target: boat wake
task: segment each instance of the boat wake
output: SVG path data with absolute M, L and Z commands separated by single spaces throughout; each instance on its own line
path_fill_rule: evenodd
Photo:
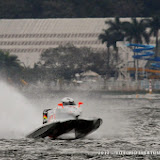
M 27 133 L 40 123 L 38 112 L 27 99 L 23 96 L 13 87 L 9 85 L 4 82 L 0 81 L 0 108 L 1 112 L 0 121 L 0 126 L 1 130 L 0 134 L 0 138 L 21 138 L 25 136 L 26 134 Z

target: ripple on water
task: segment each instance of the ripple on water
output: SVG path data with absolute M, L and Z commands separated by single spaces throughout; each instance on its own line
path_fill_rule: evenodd
M 66 141 L 68 140 L 56 140 L 52 141 L 49 139 L 40 139 L 36 140 L 30 139 L 0 139 L 0 159 L 34 159 L 50 159 L 65 160 L 74 159 L 78 160 L 87 159 L 100 159 L 122 159 L 126 160 L 127 159 L 131 160 L 136 159 L 160 159 L 160 155 L 148 154 L 140 154 L 136 155 L 118 154 L 118 151 L 158 151 L 160 147 L 160 118 L 159 114 L 160 110 L 160 106 L 158 101 L 153 101 L 151 102 L 147 100 L 129 99 L 130 100 L 122 99 L 105 100 L 97 99 L 94 97 L 84 99 L 84 104 L 88 104 L 84 108 L 85 113 L 103 118 L 103 124 L 98 131 L 91 135 L 83 139 Z M 47 104 L 43 103 L 44 107 L 50 105 L 55 101 L 52 99 L 51 104 Z M 98 154 L 102 152 L 104 154 Z M 111 154 L 106 154 L 109 152 Z

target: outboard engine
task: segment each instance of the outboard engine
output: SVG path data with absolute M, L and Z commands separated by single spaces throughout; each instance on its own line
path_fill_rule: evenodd
M 48 123 L 51 119 L 52 118 L 53 120 L 53 113 L 52 109 L 45 109 L 43 112 L 43 124 Z

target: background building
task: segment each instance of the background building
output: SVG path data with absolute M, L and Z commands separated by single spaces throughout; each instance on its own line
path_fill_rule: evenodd
M 49 48 L 54 48 L 60 45 L 64 44 L 71 43 L 78 47 L 84 46 L 89 47 L 96 49 L 106 49 L 105 45 L 100 43 L 102 42 L 97 39 L 99 35 L 102 31 L 102 29 L 106 28 L 105 22 L 106 18 L 84 18 L 80 19 L 17 19 L 13 20 L 3 19 L 0 22 L 0 49 L 6 50 L 13 54 L 18 55 L 19 59 L 27 65 L 32 65 L 38 60 L 41 53 L 45 50 Z
M 110 19 L 114 20 L 114 18 L 77 18 L 79 19 L 69 18 L 61 19 L 56 19 L 0 19 L 0 49 L 8 51 L 12 54 L 17 55 L 21 61 L 25 63 L 26 66 L 33 66 L 35 62 L 39 61 L 40 54 L 45 50 L 49 48 L 54 48 L 65 44 L 70 43 L 78 47 L 90 47 L 96 50 L 106 50 L 106 45 L 101 43 L 101 42 L 98 38 L 99 34 L 103 32 L 103 29 L 107 28 L 105 21 Z M 124 44 L 119 44 L 121 56 L 122 58 L 131 61 L 132 59 L 132 52 L 127 49 Z M 122 21 L 130 20 L 130 18 L 121 18 Z M 126 55 L 127 52 L 127 57 Z

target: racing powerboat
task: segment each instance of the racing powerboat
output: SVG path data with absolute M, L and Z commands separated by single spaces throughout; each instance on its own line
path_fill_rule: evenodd
M 66 98 L 62 99 L 62 103 L 58 104 L 58 107 L 53 109 L 45 109 L 43 112 L 43 125 L 26 136 L 28 138 L 36 138 L 34 139 L 41 138 L 49 137 L 52 139 L 75 139 L 82 138 L 86 136 L 94 131 L 99 128 L 102 123 L 102 119 L 100 118 L 82 118 L 81 116 L 82 110 L 80 106 L 84 103 L 80 102 L 76 105 L 73 99 L 68 97 L 64 97 Z

